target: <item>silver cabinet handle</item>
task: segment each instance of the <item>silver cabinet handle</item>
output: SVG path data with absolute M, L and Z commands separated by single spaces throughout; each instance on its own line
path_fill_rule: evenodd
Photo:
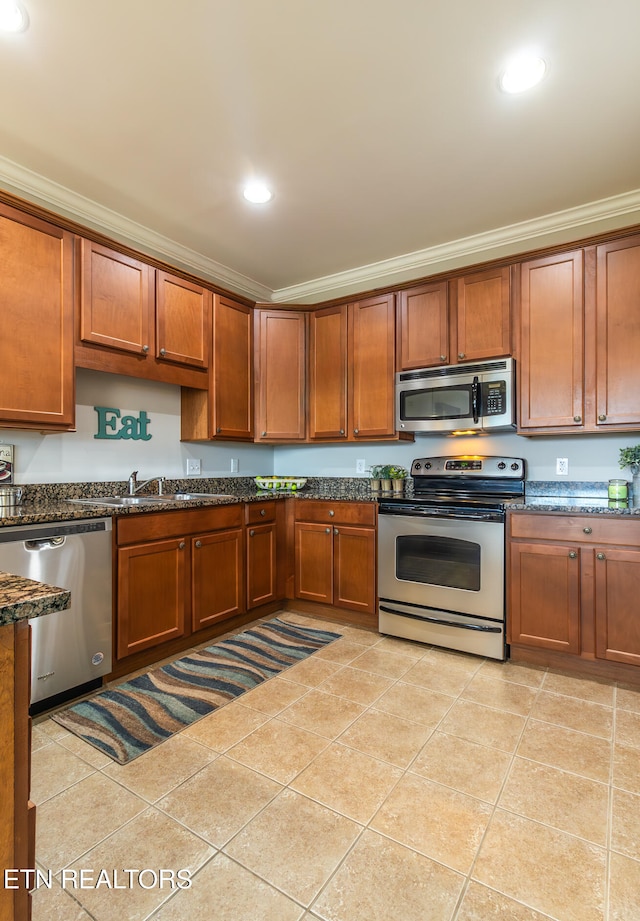
M 602 421 L 606 421 L 607 416 L 605 415 L 607 414 L 601 414 L 598 416 L 598 420 L 604 422 Z
M 267 432 L 265 431 L 264 430 L 261 434 L 262 437 L 266 437 L 267 436 Z
M 444 362 L 447 360 L 447 356 L 445 355 L 440 355 L 440 359 L 443 363 Z
M 570 559 L 574 559 L 577 558 L 577 552 L 575 551 L 570 551 L 569 553 L 569 557 Z
M 579 415 L 573 416 L 574 422 L 579 423 L 582 421 L 582 417 Z
M 591 534 L 592 532 L 592 528 L 590 527 L 584 527 L 583 529 L 583 533 L 587 534 Z
M 200 540 L 196 540 L 195 544 L 196 548 L 201 548 L 202 546 L 202 541 Z
M 355 428 L 357 429 L 354 429 L 354 434 L 359 434 L 359 429 Z
M 255 535 L 255 530 L 253 529 L 252 528 L 249 532 L 249 536 L 252 537 Z
M 606 559 L 606 557 L 604 553 L 603 552 L 599 552 L 596 554 L 596 558 L 601 561 L 607 560 Z
M 334 509 L 329 511 L 329 516 L 332 517 L 336 516 L 335 515 Z
M 166 350 L 165 348 L 161 348 L 159 352 L 160 356 L 163 356 L 163 358 L 166 354 Z
M 458 357 L 459 359 L 463 359 L 466 357 L 465 354 L 466 353 L 460 352 L 458 353 Z
M 330 534 L 331 532 L 331 528 L 327 527 L 325 530 L 325 533 Z
M 221 431 L 221 427 L 217 426 L 219 427 L 216 427 L 216 433 L 220 433 Z
M 266 511 L 264 508 L 260 510 L 260 515 L 264 517 L 266 515 Z
M 334 535 L 338 535 L 339 534 L 339 530 L 336 528 L 334 528 L 334 532 L 333 530 Z
M 186 542 L 182 541 L 179 544 L 179 550 L 183 550 L 185 547 L 185 543 Z
M 345 434 L 345 430 L 344 429 L 340 429 L 340 435 L 344 435 Z
M 144 353 L 148 353 L 149 351 L 149 345 L 146 344 L 142 346 L 142 350 Z

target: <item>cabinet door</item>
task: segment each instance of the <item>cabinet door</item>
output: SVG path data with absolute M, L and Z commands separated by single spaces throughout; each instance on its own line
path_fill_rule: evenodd
M 200 286 L 165 272 L 156 271 L 156 358 L 198 368 L 207 368 L 209 361 L 209 340 L 210 336 L 211 292 Z
M 213 317 L 213 366 L 211 378 L 213 415 L 212 424 L 212 436 L 241 440 L 253 440 L 253 352 L 252 317 L 250 308 L 217 294 L 214 296 Z
M 394 390 L 395 337 L 395 299 L 393 294 L 365 300 L 349 305 L 349 322 L 350 358 L 349 380 L 350 402 L 349 438 L 366 439 L 395 435 Z
M 511 351 L 510 308 L 510 269 L 506 267 L 475 273 L 458 279 L 457 292 L 457 341 L 456 356 L 459 361 L 472 361 L 509 355 Z
M 640 619 L 638 615 L 638 599 L 640 595 L 640 550 L 594 549 L 595 600 L 596 618 L 596 657 L 633 665 L 640 666 Z
M 347 305 L 320 309 L 309 316 L 309 435 L 311 439 L 328 439 L 340 441 L 347 438 Z
M 333 604 L 333 527 L 321 524 L 295 522 L 295 597 L 328 604 Z
M 191 538 L 192 556 L 192 626 L 194 631 L 244 612 L 244 572 L 243 531 L 239 528 Z
M 256 440 L 272 440 L 303 441 L 306 435 L 305 402 L 306 370 L 306 315 L 292 311 L 260 309 L 256 313 L 258 347 L 257 352 L 256 385 L 257 416 L 256 421 Z
M 640 421 L 640 360 L 640 235 L 597 246 L 596 325 L 596 427 L 601 430 L 611 426 L 639 427 Z
M 349 526 L 334 527 L 334 605 L 375 615 L 376 611 L 375 540 L 375 529 Z
M 247 578 L 247 608 L 250 609 L 277 599 L 276 579 L 277 572 L 276 561 L 277 536 L 275 523 L 256 525 L 247 528 L 246 556 Z
M 117 654 L 120 659 L 133 653 L 159 645 L 167 641 L 184 635 L 189 608 L 188 551 L 185 540 L 177 538 L 138 544 L 118 549 L 117 554 L 118 573 L 117 578 Z
M 449 363 L 449 332 L 448 283 L 444 281 L 405 290 L 399 293 L 398 314 L 398 370 L 409 370 Z
M 580 654 L 580 550 L 567 546 L 552 544 L 511 542 L 510 547 L 510 568 L 509 609 L 507 613 L 508 643 L 552 649 L 573 654 Z
M 2 393 L 0 401 L 0 421 L 17 428 L 68 429 L 73 427 L 75 408 L 73 342 L 73 238 L 69 233 L 0 203 L 0 241 L 2 333 L 0 337 L 0 366 L 2 370 Z
M 98 345 L 143 356 L 154 353 L 151 337 L 154 331 L 150 319 L 153 315 L 154 301 L 152 283 L 154 276 L 154 269 L 142 262 L 83 238 L 81 242 L 81 273 L 80 340 Z
M 584 373 L 583 256 L 582 250 L 526 262 L 521 265 L 518 384 L 519 402 L 518 430 L 525 432 L 532 429 L 553 430 L 560 428 L 579 429 L 584 425 Z

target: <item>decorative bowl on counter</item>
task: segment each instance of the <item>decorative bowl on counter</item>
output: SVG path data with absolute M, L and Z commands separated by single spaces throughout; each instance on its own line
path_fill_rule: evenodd
M 255 482 L 259 489 L 275 491 L 296 491 L 303 488 L 307 482 L 306 478 L 291 476 L 255 476 Z

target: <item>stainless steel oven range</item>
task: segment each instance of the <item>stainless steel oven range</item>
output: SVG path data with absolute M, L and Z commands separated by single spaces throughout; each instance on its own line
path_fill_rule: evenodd
M 505 508 L 524 495 L 525 464 L 522 458 L 466 455 L 415 459 L 411 468 L 414 489 L 412 497 L 382 498 L 379 505 L 378 571 L 379 629 L 382 633 L 502 660 L 505 656 Z

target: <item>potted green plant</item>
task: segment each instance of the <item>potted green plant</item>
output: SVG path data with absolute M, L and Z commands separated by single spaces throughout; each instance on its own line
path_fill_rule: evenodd
M 397 465 L 391 465 L 389 471 L 393 491 L 397 493 L 402 493 L 404 489 L 404 481 L 407 476 L 407 470 L 403 466 Z
M 633 505 L 636 507 L 640 506 L 640 444 L 638 445 L 625 447 L 620 449 L 619 465 L 621 469 L 629 468 L 632 474 L 633 483 L 632 488 L 632 493 Z
M 370 470 L 371 479 L 370 480 L 370 485 L 371 489 L 375 492 L 379 491 L 381 487 L 381 478 L 383 470 L 384 469 L 382 465 L 373 465 Z

